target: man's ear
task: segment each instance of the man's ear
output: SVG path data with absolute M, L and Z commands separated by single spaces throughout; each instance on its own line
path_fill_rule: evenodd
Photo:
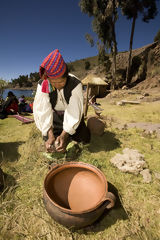
M 45 70 L 41 78 L 42 80 L 46 80 L 47 78 L 47 74 Z
M 48 79 L 47 78 L 47 74 L 45 72 L 44 74 L 44 80 Z
M 47 78 L 47 74 L 45 68 L 41 67 L 40 66 L 39 75 L 40 73 L 40 77 L 42 80 L 46 80 Z

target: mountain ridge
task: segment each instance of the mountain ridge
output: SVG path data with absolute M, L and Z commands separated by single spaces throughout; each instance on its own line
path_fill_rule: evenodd
M 153 42 L 142 47 L 132 50 L 131 82 L 131 87 L 140 86 L 140 88 L 145 88 L 160 87 L 160 81 L 159 83 L 160 75 L 160 43 L 156 42 Z M 112 80 L 111 68 L 106 74 L 103 67 L 98 64 L 98 56 L 94 56 L 92 57 L 84 58 L 67 63 L 69 68 L 70 72 L 77 76 L 81 81 L 89 74 L 94 74 L 102 78 L 107 82 L 110 83 Z M 117 52 L 116 62 L 117 66 L 116 81 L 116 89 L 122 88 L 125 84 L 125 77 L 129 55 L 129 51 Z M 32 87 L 24 87 L 20 88 L 17 84 L 13 89 L 31 89 L 35 90 L 37 86 L 37 81 L 30 80 L 28 81 L 32 82 Z M 112 61 L 111 55 L 109 55 L 110 61 Z

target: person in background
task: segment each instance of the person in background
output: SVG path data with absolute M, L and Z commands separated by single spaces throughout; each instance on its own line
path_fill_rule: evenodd
M 19 111 L 20 113 L 24 112 L 33 113 L 33 103 L 27 103 L 25 99 L 25 97 L 23 94 L 19 99 Z
M 23 94 L 19 99 L 19 103 L 21 103 L 25 104 L 26 103 L 25 96 Z
M 14 95 L 12 91 L 9 91 L 6 99 L 2 106 L 3 112 L 8 115 L 17 114 L 18 112 L 18 100 L 15 95 Z
M 25 112 L 32 113 L 33 113 L 33 103 L 27 103 L 25 106 Z
M 81 82 L 72 74 L 68 73 L 68 69 L 66 64 L 61 54 L 57 48 L 46 57 L 40 66 L 40 70 L 39 71 L 41 79 L 39 82 L 34 100 L 33 107 L 34 120 L 38 128 L 42 133 L 43 138 L 45 142 L 46 150 L 51 153 L 52 149 L 52 146 L 55 146 L 56 151 L 61 152 L 65 152 L 68 143 L 70 139 L 78 142 L 89 143 L 90 141 L 90 133 L 85 123 L 83 113 L 83 95 Z
M 33 102 L 29 103 L 29 106 L 31 110 L 30 111 L 32 114 L 33 112 Z
M 22 113 L 20 112 L 25 112 L 25 107 L 27 103 L 26 104 L 25 96 L 23 95 L 18 99 L 19 101 L 19 112 Z

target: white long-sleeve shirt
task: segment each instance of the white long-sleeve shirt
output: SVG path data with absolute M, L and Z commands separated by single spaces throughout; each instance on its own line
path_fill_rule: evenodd
M 64 113 L 63 130 L 64 130 L 71 135 L 73 135 L 78 127 L 82 117 L 83 113 L 83 98 L 82 85 L 80 82 L 72 91 L 72 93 L 68 105 L 64 97 L 64 89 L 58 90 L 57 88 L 57 102 L 55 106 L 55 110 L 58 111 L 65 111 Z M 53 110 L 50 101 L 49 94 L 47 93 L 43 93 L 41 90 L 41 86 L 39 83 L 37 89 L 36 94 L 34 99 L 33 110 L 34 118 L 37 128 L 41 131 L 43 136 L 47 136 L 47 133 L 51 126 L 53 126 Z

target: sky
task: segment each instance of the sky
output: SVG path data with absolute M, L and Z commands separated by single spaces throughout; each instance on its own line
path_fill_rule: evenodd
M 55 49 L 59 49 L 66 63 L 81 59 L 98 55 L 97 46 L 91 47 L 85 38 L 85 34 L 88 33 L 92 35 L 96 41 L 96 36 L 92 30 L 92 18 L 81 12 L 79 5 L 78 6 L 79 0 L 44 0 L 1 0 L 0 9 L 0 78 L 9 81 L 19 77 L 19 75 L 28 75 L 32 72 L 38 72 L 40 65 L 46 56 Z M 148 24 L 143 22 L 140 17 L 136 22 L 133 44 L 133 49 L 139 48 L 153 42 L 155 36 L 160 28 L 160 3 L 158 3 L 159 12 L 155 19 L 150 21 Z M 129 43 L 131 28 L 131 21 L 120 14 L 119 18 L 116 24 L 116 35 L 118 46 L 118 51 L 125 51 L 129 49 Z

